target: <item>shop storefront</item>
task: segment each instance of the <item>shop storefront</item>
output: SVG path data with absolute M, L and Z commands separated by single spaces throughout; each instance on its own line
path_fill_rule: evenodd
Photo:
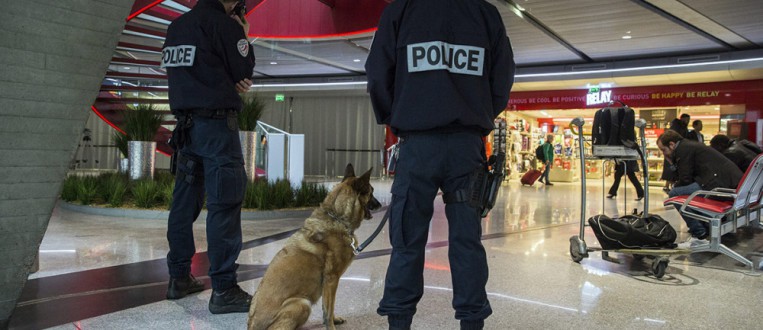
M 582 172 L 579 168 L 577 135 L 573 133 L 569 124 L 573 118 L 580 117 L 585 118 L 584 137 L 590 138 L 593 114 L 611 101 L 619 101 L 634 109 L 637 117 L 647 121 L 647 145 L 650 180 L 657 180 L 662 170 L 662 155 L 656 147 L 656 138 L 669 126 L 669 122 L 683 114 L 691 115 L 690 131 L 694 120 L 702 121 L 702 134 L 706 143 L 718 133 L 737 138 L 744 138 L 763 146 L 763 80 L 732 82 L 620 88 L 610 88 L 606 86 L 592 86 L 588 89 L 521 92 L 512 93 L 507 110 L 496 121 L 496 129 L 489 140 L 492 149 L 505 148 L 511 178 L 517 178 L 529 169 L 539 167 L 533 160 L 535 147 L 541 143 L 547 134 L 554 134 L 555 164 L 550 174 L 552 181 L 576 181 Z M 598 178 L 607 174 L 607 168 L 598 161 L 590 161 L 585 171 L 587 178 Z

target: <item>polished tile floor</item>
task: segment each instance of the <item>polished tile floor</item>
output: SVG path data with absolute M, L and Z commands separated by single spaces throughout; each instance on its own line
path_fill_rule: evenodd
M 569 253 L 569 238 L 579 232 L 582 193 L 580 183 L 558 183 L 552 187 L 528 187 L 512 181 L 503 187 L 496 208 L 483 220 L 484 242 L 489 257 L 490 277 L 487 288 L 494 313 L 485 323 L 487 329 L 758 329 L 763 327 L 763 277 L 747 275 L 748 270 L 727 257 L 712 252 L 672 258 L 665 276 L 659 280 L 651 274 L 648 259 L 636 261 L 630 255 L 612 254 L 622 262 L 618 264 L 603 260 L 597 251 L 579 263 L 572 262 Z M 166 263 L 165 219 L 116 218 L 88 215 L 59 208 L 55 209 L 40 249 L 40 271 L 30 276 L 11 320 L 11 329 L 245 329 L 246 314 L 211 315 L 206 308 L 211 289 L 176 301 L 163 300 L 166 287 Z M 386 320 L 374 313 L 381 295 L 390 249 L 386 229 L 352 264 L 340 282 L 336 312 L 348 321 L 338 329 L 386 329 Z M 438 198 L 432 223 L 425 273 L 426 290 L 414 320 L 413 329 L 458 329 L 451 306 L 452 289 L 447 256 L 447 226 L 442 202 Z M 243 223 L 245 245 L 238 261 L 240 285 L 249 293 L 254 291 L 268 263 L 292 231 L 302 225 L 302 217 L 270 220 L 248 220 Z M 601 180 L 588 180 L 586 216 L 603 213 L 610 215 L 629 213 L 634 208 L 643 209 L 643 202 L 632 202 L 635 192 L 629 187 L 626 205 L 623 186 L 618 200 L 604 200 Z M 724 237 L 724 243 L 759 264 L 763 255 L 763 229 L 740 229 L 737 233 Z M 687 238 L 686 227 L 673 209 L 664 209 L 661 203 L 665 195 L 657 186 L 650 190 L 650 211 L 670 221 L 679 233 L 679 241 Z M 198 221 L 195 230 L 198 253 L 192 272 L 208 284 L 204 221 Z M 363 240 L 372 232 L 383 216 L 380 211 L 357 232 Z M 321 307 L 316 305 L 305 329 L 321 329 Z M 376 181 L 376 191 L 382 200 L 389 200 L 389 181 Z M 585 238 L 589 246 L 599 245 L 588 227 Z

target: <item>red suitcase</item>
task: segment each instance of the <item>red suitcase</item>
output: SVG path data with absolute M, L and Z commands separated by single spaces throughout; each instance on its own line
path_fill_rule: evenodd
M 533 185 L 538 179 L 542 174 L 543 172 L 533 169 L 529 169 L 521 178 L 521 184 L 524 185 Z

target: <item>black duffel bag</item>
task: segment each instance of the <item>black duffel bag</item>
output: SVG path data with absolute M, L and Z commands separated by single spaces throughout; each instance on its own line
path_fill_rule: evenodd
M 605 215 L 597 215 L 588 219 L 589 224 L 592 228 L 603 250 L 622 249 L 655 248 L 673 248 L 676 246 L 674 242 L 677 237 L 677 233 L 667 221 L 657 215 L 651 214 L 646 217 L 642 217 L 635 215 L 629 215 L 619 218 L 610 218 Z

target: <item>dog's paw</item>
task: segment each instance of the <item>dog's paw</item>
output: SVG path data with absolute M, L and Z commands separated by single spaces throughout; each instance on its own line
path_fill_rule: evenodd
M 334 319 L 334 324 L 336 325 L 340 324 L 344 324 L 346 322 L 345 319 L 344 319 L 340 317 L 335 316 Z

